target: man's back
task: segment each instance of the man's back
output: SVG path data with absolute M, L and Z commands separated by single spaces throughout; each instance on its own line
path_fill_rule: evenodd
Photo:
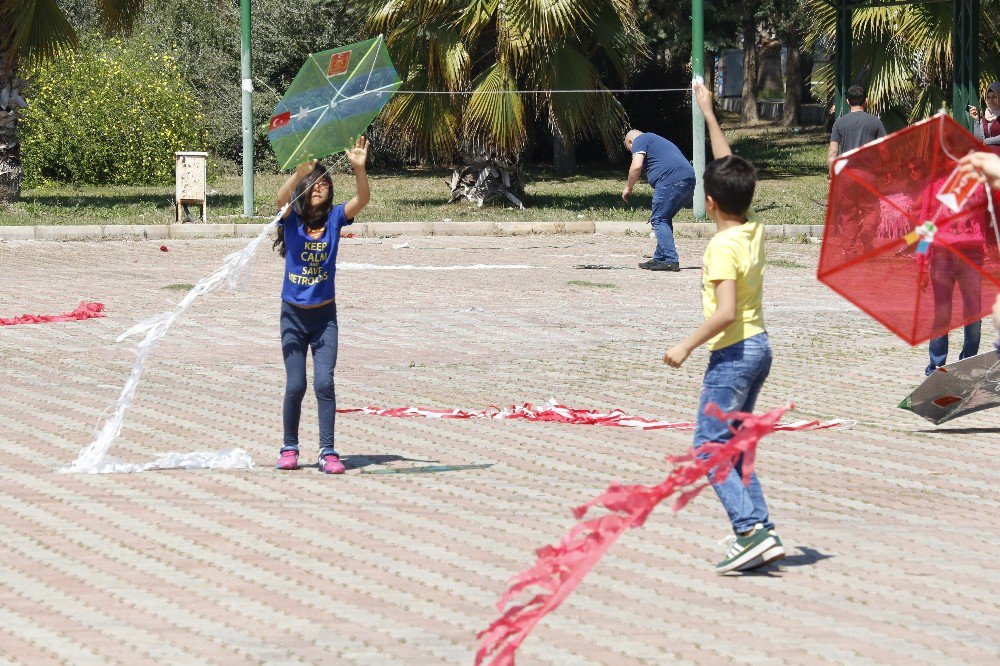
M 636 137 L 632 145 L 632 155 L 641 153 L 645 155 L 644 165 L 649 183 L 653 188 L 687 179 L 693 179 L 695 175 L 690 163 L 676 145 L 659 135 L 651 132 L 645 132 Z
M 842 154 L 850 150 L 857 148 L 886 135 L 886 131 L 880 119 L 875 116 L 864 111 L 853 111 L 842 116 L 834 123 L 830 140 L 839 144 L 838 154 Z

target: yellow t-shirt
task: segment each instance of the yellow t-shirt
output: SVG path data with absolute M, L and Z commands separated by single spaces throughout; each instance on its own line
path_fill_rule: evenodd
M 704 317 L 708 318 L 716 311 L 717 305 L 713 281 L 736 280 L 736 319 L 721 333 L 709 340 L 707 346 L 712 351 L 724 348 L 765 331 L 762 302 L 765 259 L 763 224 L 752 220 L 738 226 L 717 232 L 708 243 L 703 259 L 702 297 Z

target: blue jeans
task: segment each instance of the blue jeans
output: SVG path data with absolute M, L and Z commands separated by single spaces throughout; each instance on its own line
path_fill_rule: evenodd
M 950 252 L 936 251 L 932 256 L 930 269 L 935 305 L 934 327 L 940 329 L 948 326 L 952 318 L 954 288 L 957 282 L 962 302 L 963 317 L 966 321 L 979 313 L 981 305 L 981 275 L 975 268 Z M 948 334 L 930 340 L 929 351 L 929 363 L 925 370 L 926 375 L 933 373 L 937 368 L 946 364 L 949 344 Z M 981 321 L 975 321 L 963 327 L 964 337 L 960 360 L 977 355 L 981 339 Z M 983 265 L 983 251 L 978 249 L 962 250 L 963 255 L 972 263 L 979 266 Z
M 729 423 L 703 414 L 708 403 L 716 403 L 723 412 L 752 412 L 758 395 L 771 368 L 772 356 L 768 336 L 765 332 L 711 353 L 708 366 L 704 376 L 694 436 L 694 448 L 713 442 L 727 442 L 732 436 Z M 773 528 L 762 489 L 756 474 L 751 474 L 748 485 L 744 485 L 741 456 L 725 479 L 716 479 L 713 471 L 709 476 L 714 488 L 730 519 L 734 532 L 739 533 L 750 531 L 758 522 L 768 529 Z
M 334 428 L 336 409 L 334 377 L 338 348 L 338 328 L 335 302 L 316 308 L 301 308 L 282 301 L 280 324 L 282 348 L 286 373 L 286 387 L 283 405 L 283 450 L 298 450 L 298 431 L 301 412 L 301 404 L 307 390 L 306 367 L 307 350 L 312 349 L 314 371 L 313 383 L 318 405 L 319 441 L 321 454 L 337 453 L 334 447 Z
M 685 202 L 691 198 L 695 185 L 695 180 L 690 179 L 659 186 L 654 188 L 652 204 L 652 214 L 650 220 L 657 243 L 652 259 L 658 262 L 679 263 L 679 256 L 676 249 L 673 232 L 673 218 L 680 210 Z

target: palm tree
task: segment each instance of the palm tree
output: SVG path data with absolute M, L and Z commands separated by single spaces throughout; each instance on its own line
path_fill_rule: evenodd
M 573 144 L 587 137 L 600 138 L 609 150 L 618 149 L 626 116 L 620 103 L 607 91 L 601 67 L 608 69 L 620 82 L 626 79 L 626 62 L 645 55 L 636 19 L 634 2 L 626 0 L 379 0 L 370 3 L 365 31 L 383 35 L 407 89 L 433 92 L 454 91 L 450 94 L 397 94 L 381 116 L 385 132 L 415 158 L 447 161 L 458 153 L 491 155 L 518 162 L 528 142 L 528 119 L 532 112 L 546 121 L 554 139 L 557 167 L 572 161 Z M 550 92 L 551 90 L 592 90 L 596 92 L 571 94 Z M 527 95 L 508 93 L 519 88 L 537 91 Z
M 869 109 L 881 117 L 890 130 L 929 116 L 942 107 L 950 105 L 952 73 L 952 36 L 953 20 L 951 3 L 929 3 L 909 5 L 859 8 L 854 11 L 852 23 L 852 76 L 868 89 Z M 980 46 L 981 92 L 1000 75 L 1000 0 L 982 0 Z M 806 0 L 806 9 L 816 19 L 807 36 L 807 47 L 817 43 L 833 45 L 835 32 L 835 9 L 826 0 Z M 822 99 L 832 99 L 834 83 L 833 62 L 815 68 L 812 79 L 822 82 L 816 87 L 816 96 Z
M 36 59 L 52 57 L 60 48 L 75 47 L 77 36 L 66 15 L 55 0 L 0 0 L 0 203 L 10 204 L 19 200 L 23 172 L 17 126 L 19 112 L 26 107 L 25 94 L 27 83 L 18 74 L 20 64 Z M 97 0 L 102 16 L 102 24 L 110 31 L 127 30 L 141 10 L 142 0 Z

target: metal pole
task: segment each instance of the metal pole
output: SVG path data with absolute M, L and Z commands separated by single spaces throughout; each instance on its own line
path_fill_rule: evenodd
M 972 129 L 972 121 L 966 110 L 968 105 L 979 105 L 979 65 L 980 5 L 980 0 L 954 0 L 953 7 L 954 24 L 953 31 L 953 70 L 952 115 L 960 123 L 968 129 Z
M 700 109 L 692 97 L 691 105 L 692 109 L 693 165 L 696 177 L 696 185 L 693 200 L 693 210 L 695 219 L 705 219 L 705 198 L 703 176 L 706 162 L 705 149 L 705 121 Z M 704 77 L 704 23 L 703 0 L 692 0 L 692 53 L 691 58 L 692 76 L 699 76 Z
M 836 7 L 835 73 L 835 115 L 839 117 L 849 111 L 846 99 L 846 89 L 852 85 L 852 37 L 851 33 L 852 27 L 853 7 L 848 4 L 848 0 L 838 0 Z
M 251 5 L 250 0 L 240 0 L 241 18 L 241 69 L 242 113 L 243 163 L 243 217 L 252 218 L 254 213 L 254 166 L 253 143 L 252 93 L 251 62 Z

